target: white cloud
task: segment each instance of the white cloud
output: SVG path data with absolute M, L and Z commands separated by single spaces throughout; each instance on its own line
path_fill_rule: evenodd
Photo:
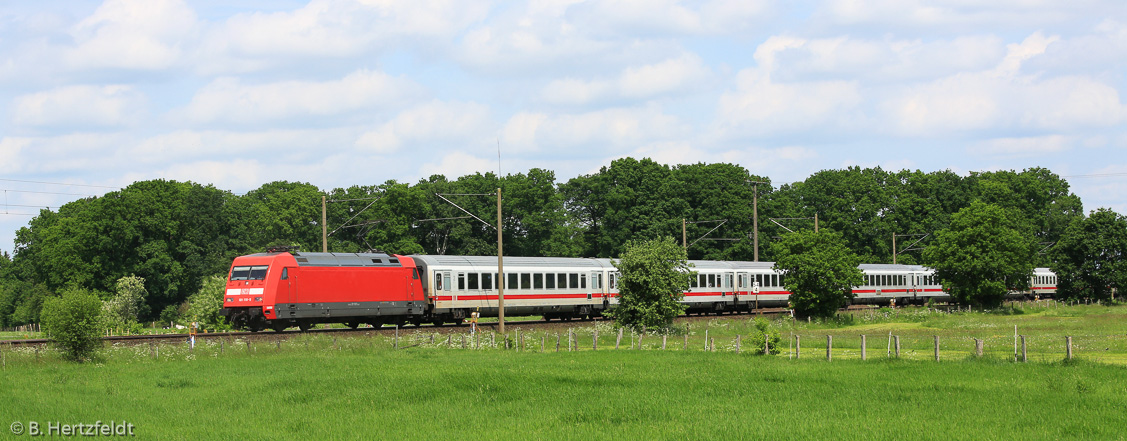
M 181 46 L 195 34 L 197 25 L 195 12 L 179 0 L 107 0 L 94 13 L 77 24 L 71 31 L 77 44 L 67 52 L 66 58 L 70 64 L 78 68 L 118 68 L 148 70 L 166 69 L 181 61 L 182 51 Z
M 485 2 L 469 2 L 453 0 L 424 0 L 407 2 L 388 0 L 314 0 L 294 10 L 267 13 L 259 12 L 236 14 L 212 29 L 202 43 L 201 54 L 204 58 L 201 69 L 206 72 L 236 72 L 257 70 L 280 64 L 290 64 L 294 59 L 352 57 L 381 49 L 400 49 L 406 46 L 421 46 L 432 49 L 443 47 L 441 41 L 452 38 L 470 25 L 485 18 L 489 5 Z
M 569 78 L 552 81 L 543 89 L 542 98 L 549 103 L 564 104 L 589 104 L 600 101 L 619 99 L 647 99 L 664 95 L 683 93 L 703 87 L 711 73 L 698 56 L 690 53 L 685 53 L 675 58 L 670 58 L 656 63 L 625 68 L 614 78 L 585 81 Z
M 760 68 L 769 70 L 776 81 L 803 81 L 825 79 L 829 77 L 840 79 L 856 79 L 862 82 L 883 85 L 892 82 L 919 80 L 968 71 L 982 71 L 995 66 L 1006 53 L 1002 40 L 994 36 L 962 36 L 946 40 L 864 39 L 847 36 L 811 39 L 775 36 L 770 38 L 757 49 L 755 56 Z
M 839 129 L 862 117 L 858 108 L 862 102 L 861 90 L 856 82 L 835 80 L 783 83 L 773 81 L 770 75 L 758 69 L 748 69 L 738 73 L 736 90 L 724 93 L 719 99 L 718 120 L 723 129 L 741 133 L 770 134 L 817 128 L 825 130 Z
M 689 128 L 675 117 L 664 114 L 656 107 L 648 106 L 639 108 L 613 108 L 584 113 L 552 115 L 540 113 L 520 113 L 509 119 L 502 132 L 506 137 L 501 141 L 507 148 L 527 152 L 547 152 L 561 156 L 570 156 L 596 150 L 602 154 L 634 148 L 658 140 L 669 140 L 686 137 L 689 133 Z
M 122 159 L 150 166 L 154 164 L 191 162 L 205 158 L 223 157 L 233 160 L 252 158 L 274 157 L 290 160 L 319 156 L 327 148 L 345 145 L 354 132 L 350 129 L 331 128 L 327 129 L 283 129 L 279 128 L 258 131 L 180 130 L 155 135 L 121 148 Z
M 892 131 L 908 135 L 931 135 L 944 133 L 993 129 L 1072 130 L 1094 127 L 1109 127 L 1120 123 L 1124 117 L 1124 107 L 1115 88 L 1086 77 L 1064 77 L 1041 80 L 1033 77 L 1005 78 L 990 73 L 959 74 L 922 84 L 903 87 L 881 104 L 886 121 L 892 122 Z
M 974 154 L 1001 155 L 1013 156 L 1017 155 L 1036 156 L 1048 153 L 1058 153 L 1072 148 L 1077 142 L 1074 138 L 1061 135 L 1049 135 L 1045 136 L 1010 138 L 1000 138 L 983 141 L 974 146 L 968 148 L 968 153 Z
M 870 28 L 918 29 L 923 28 L 936 29 L 948 32 L 956 32 L 971 28 L 993 27 L 998 28 L 1024 28 L 1065 23 L 1075 19 L 1081 12 L 1101 10 L 1111 13 L 1117 9 L 1114 1 L 1082 0 L 1078 2 L 1064 3 L 1047 0 L 1001 0 L 986 2 L 963 0 L 826 0 L 815 14 L 819 19 L 839 25 L 865 25 Z
M 459 151 L 455 151 L 444 154 L 438 163 L 432 161 L 424 162 L 419 169 L 421 176 L 428 176 L 436 174 L 440 174 L 452 179 L 462 176 L 478 173 L 495 172 L 497 164 L 493 160 L 486 158 L 480 158 L 464 152 Z
M 400 113 L 391 120 L 375 130 L 362 134 L 356 142 L 356 146 L 380 153 L 390 153 L 398 151 L 405 145 L 424 146 L 435 143 L 463 145 L 481 139 L 484 134 L 495 132 L 496 127 L 489 119 L 488 107 L 475 103 L 448 102 L 432 101 Z
M 136 125 L 145 114 L 146 100 L 144 95 L 129 85 L 112 85 L 108 86 L 66 86 L 48 91 L 29 94 L 18 97 L 14 100 L 14 112 L 13 122 L 18 125 L 33 126 L 88 127 Z
M 269 181 L 264 172 L 272 166 L 255 159 L 237 158 L 232 158 L 228 160 L 205 160 L 186 163 L 175 163 L 161 170 L 138 172 L 134 174 L 133 180 L 139 180 L 159 178 L 181 181 L 190 181 L 206 185 L 212 184 L 221 189 L 254 189 Z
M 18 172 L 23 175 L 64 173 L 71 177 L 77 173 L 88 175 L 104 171 L 112 173 L 126 165 L 115 159 L 112 153 L 117 148 L 130 142 L 130 136 L 122 133 L 108 133 L 79 132 L 64 135 L 20 138 L 12 138 L 14 145 L 18 147 L 20 168 Z
M 413 82 L 402 77 L 393 77 L 381 72 L 362 70 L 352 73 L 339 80 L 323 82 L 297 81 L 285 81 L 255 85 L 247 85 L 237 78 L 223 78 L 215 80 L 197 92 L 187 107 L 176 112 L 197 123 L 225 122 L 242 123 L 253 123 L 291 119 L 301 117 L 339 115 L 361 111 L 392 108 L 421 95 L 421 88 Z
M 30 143 L 30 139 L 25 138 L 4 137 L 0 139 L 0 173 L 13 173 L 22 169 L 22 163 L 20 159 L 21 153 Z

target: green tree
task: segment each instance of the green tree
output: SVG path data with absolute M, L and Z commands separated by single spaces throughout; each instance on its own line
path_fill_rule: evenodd
M 978 182 L 981 200 L 1006 208 L 1019 211 L 1022 219 L 1028 222 L 1037 241 L 1045 245 L 1057 242 L 1070 224 L 1075 220 L 1084 218 L 1081 199 L 1071 192 L 1068 182 L 1045 168 L 1035 167 L 1020 172 L 1008 171 L 989 172 L 971 175 Z M 1044 265 L 1048 263 L 1048 257 L 1037 257 L 1036 265 Z
M 226 275 L 214 275 L 205 279 L 199 291 L 189 297 L 187 317 L 189 321 L 198 322 L 203 328 L 212 329 L 229 329 L 223 317 L 218 314 L 223 307 L 224 296 L 226 287 Z
M 1058 277 L 1057 290 L 1063 298 L 1089 298 L 1105 301 L 1111 300 L 1112 290 L 1122 292 L 1127 285 L 1127 217 L 1107 209 L 1099 209 L 1086 218 L 1072 222 L 1052 251 L 1052 268 Z
M 1035 242 L 1026 225 L 1018 220 L 1018 215 L 999 206 L 975 200 L 971 205 L 954 215 L 949 228 L 938 232 L 935 238 L 924 252 L 924 262 L 934 268 L 941 283 L 958 302 L 981 307 L 993 307 L 1000 305 L 1009 289 L 1027 289 L 1032 274 Z
M 139 328 L 139 326 L 134 326 L 143 315 L 147 315 L 145 299 L 148 293 L 145 287 L 145 281 L 142 277 L 132 276 L 121 277 L 117 282 L 114 296 L 110 299 L 103 302 L 104 313 L 103 318 L 113 328 Z
M 321 251 L 322 222 L 321 199 L 324 194 L 317 187 L 307 183 L 277 181 L 266 184 L 238 198 L 231 204 L 232 226 L 238 239 L 238 249 L 243 253 L 252 251 L 259 252 L 269 245 L 296 245 L 307 251 Z M 214 270 L 205 274 L 215 274 Z
M 643 241 L 630 241 L 620 259 L 613 262 L 620 274 L 618 285 L 620 290 L 618 306 L 609 313 L 620 326 L 636 329 L 643 327 L 651 329 L 670 327 L 674 318 L 684 312 L 685 306 L 681 301 L 695 274 L 687 260 L 683 248 L 670 237 Z
M 49 298 L 44 303 L 41 314 L 43 331 L 60 349 L 66 359 L 79 362 L 91 359 L 101 345 L 100 333 L 103 322 L 101 318 L 102 304 L 98 295 L 85 289 L 71 288 L 64 291 L 62 296 Z
M 99 292 L 113 292 L 118 279 L 130 275 L 144 277 L 150 311 L 159 311 L 167 305 L 181 302 L 196 289 L 203 275 L 221 271 L 240 250 L 232 251 L 231 213 L 227 211 L 231 193 L 192 183 L 155 180 L 136 182 L 120 191 L 108 193 L 102 197 L 82 199 L 63 205 L 57 213 L 46 210 L 18 231 L 14 263 L 16 276 L 21 280 L 44 284 L 51 290 L 57 291 L 67 287 L 79 287 Z
M 790 300 L 797 316 L 831 317 L 854 297 L 852 287 L 863 284 L 863 274 L 858 267 L 862 259 L 851 251 L 840 234 L 827 230 L 821 230 L 816 233 L 811 230 L 800 230 L 788 234 L 773 245 L 775 258 L 774 269 L 783 273 L 783 284 L 790 293 Z

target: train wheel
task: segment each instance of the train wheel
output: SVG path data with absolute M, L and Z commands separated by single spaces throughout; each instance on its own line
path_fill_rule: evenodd
M 357 329 L 360 323 L 357 321 L 347 321 L 349 322 L 345 322 L 345 325 L 352 329 Z
M 272 328 L 274 332 L 275 332 L 279 333 L 284 331 L 287 326 L 285 324 L 279 323 L 275 323 Z
M 546 322 L 550 322 L 551 320 L 551 316 L 547 315 L 545 315 L 544 314 L 543 319 Z
M 304 332 L 308 331 L 311 327 L 311 323 L 303 320 L 298 322 L 298 326 L 301 331 Z

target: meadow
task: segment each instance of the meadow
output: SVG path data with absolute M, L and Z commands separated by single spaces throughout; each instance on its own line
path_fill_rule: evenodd
M 1021 364 L 1012 360 L 1012 348 L 974 358 L 966 338 L 1012 337 L 1013 323 L 1037 342 L 1068 334 L 1106 337 L 1124 333 L 1126 308 L 1085 306 L 988 313 L 932 313 L 921 310 L 877 311 L 864 316 L 809 323 L 777 319 L 772 323 L 787 341 L 802 334 L 803 357 L 795 360 L 789 347 L 773 357 L 734 351 L 733 340 L 754 330 L 749 316 L 686 320 L 690 344 L 683 350 L 684 335 L 670 336 L 663 352 L 659 336 L 646 336 L 639 351 L 636 337 L 625 336 L 619 350 L 614 350 L 616 335 L 608 324 L 599 324 L 599 350 L 592 350 L 591 325 L 575 329 L 576 351 L 567 351 L 567 330 L 560 332 L 562 348 L 556 353 L 555 332 L 526 332 L 522 351 L 503 350 L 503 337 L 470 339 L 462 350 L 461 335 L 432 334 L 428 328 L 402 332 L 399 351 L 388 336 L 298 334 L 284 340 L 252 339 L 201 340 L 192 351 L 185 344 L 111 346 L 93 364 L 66 364 L 49 351 L 3 348 L 7 357 L 0 375 L 0 423 L 129 421 L 140 439 L 454 439 L 458 438 L 651 440 L 658 439 L 1127 439 L 1127 366 L 1097 360 L 1090 350 L 1067 362 L 1050 347 L 1044 358 Z M 917 337 L 929 344 L 924 357 L 887 358 L 871 337 L 867 362 L 850 353 L 849 341 L 863 333 L 885 335 L 893 329 L 904 343 Z M 933 334 L 953 342 L 939 363 L 930 358 Z M 825 334 L 835 335 L 835 355 L 832 361 L 825 361 Z M 706 352 L 703 335 L 706 329 L 717 350 Z

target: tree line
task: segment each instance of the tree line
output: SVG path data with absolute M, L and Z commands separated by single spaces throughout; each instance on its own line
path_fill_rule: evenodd
M 132 276 L 143 280 L 144 300 L 135 309 L 139 320 L 171 319 L 189 312 L 188 297 L 200 292 L 207 278 L 225 273 L 234 257 L 278 245 L 298 246 L 303 251 L 321 251 L 323 195 L 327 201 L 328 250 L 335 252 L 381 251 L 400 254 L 495 255 L 496 189 L 501 188 L 503 237 L 506 256 L 619 257 L 630 240 L 681 236 L 685 225 L 689 259 L 753 260 L 753 192 L 758 191 L 759 260 L 774 260 L 777 247 L 791 231 L 812 230 L 817 215 L 819 228 L 832 230 L 863 263 L 892 263 L 893 234 L 915 236 L 898 240 L 898 263 L 927 263 L 920 250 L 951 224 L 953 216 L 976 203 L 997 207 L 1010 225 L 1026 242 L 1029 265 L 1082 269 L 1122 268 L 1124 216 L 1104 209 L 1085 217 L 1080 199 L 1069 190 L 1068 182 L 1045 168 L 975 173 L 963 177 L 953 172 L 887 171 L 877 167 L 819 171 L 803 181 L 775 186 L 769 177 L 754 175 L 738 165 L 701 163 L 667 166 L 648 159 L 622 158 L 594 173 L 559 182 L 551 170 L 535 169 L 502 177 L 491 173 L 467 175 L 453 180 L 437 174 L 411 184 L 394 181 L 326 190 L 307 183 L 274 181 L 240 196 L 210 185 L 162 180 L 141 181 L 105 195 L 69 202 L 56 211 L 43 210 L 16 234 L 15 253 L 0 255 L 0 327 L 37 322 L 44 301 L 68 289 L 86 289 L 108 303 L 120 293 L 119 281 Z M 1061 283 L 1079 295 L 1094 295 L 1122 282 L 1070 277 Z M 1107 259 L 1113 263 L 1092 264 L 1091 256 Z M 1066 266 L 1062 256 L 1077 256 Z M 1101 235 L 1096 243 L 1086 238 Z

